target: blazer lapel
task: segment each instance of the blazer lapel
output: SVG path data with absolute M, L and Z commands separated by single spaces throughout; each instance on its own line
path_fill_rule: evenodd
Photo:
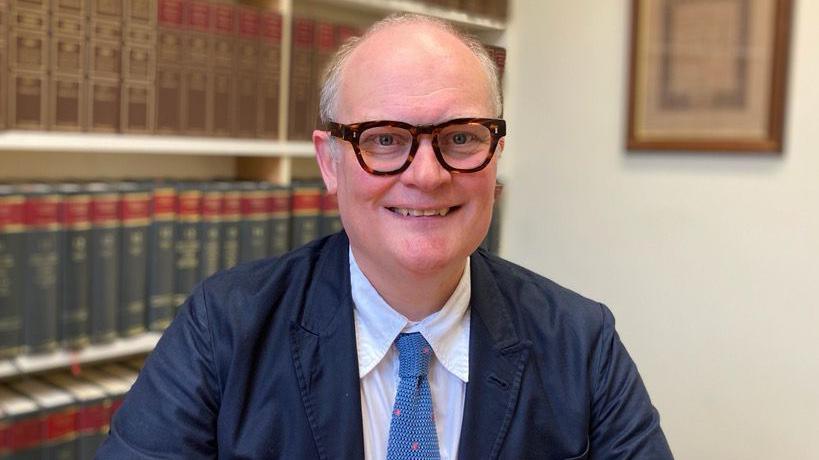
M 303 402 L 320 458 L 364 458 L 364 453 L 358 368 L 349 274 L 348 241 L 345 234 L 341 233 L 331 238 L 322 249 L 318 258 L 314 275 L 309 283 L 301 319 L 291 322 L 290 339 L 295 370 Z
M 469 382 L 467 386 L 458 457 L 463 458 L 496 458 L 505 438 L 516 406 L 523 372 L 531 344 L 518 338 L 510 311 L 483 257 L 477 253 L 471 259 L 472 294 L 471 300 Z

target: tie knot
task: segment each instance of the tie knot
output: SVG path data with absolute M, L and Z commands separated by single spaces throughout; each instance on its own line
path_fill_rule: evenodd
M 432 351 L 431 347 L 421 334 L 416 332 L 416 333 L 401 334 L 396 338 L 395 343 L 399 353 L 399 373 L 401 377 L 418 377 L 427 375 Z

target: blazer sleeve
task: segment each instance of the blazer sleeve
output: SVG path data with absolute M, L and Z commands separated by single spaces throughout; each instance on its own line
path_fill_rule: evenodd
M 608 309 L 601 305 L 603 319 L 601 332 L 595 351 L 593 364 L 594 374 L 590 449 L 591 459 L 649 459 L 653 460 L 674 459 L 660 425 L 659 414 L 651 403 L 649 396 L 636 367 L 621 341 L 615 329 L 614 317 Z
M 218 378 L 215 370 L 212 337 L 209 324 L 204 282 L 196 287 L 192 294 L 180 308 L 176 317 L 148 358 L 137 380 L 112 420 L 108 437 L 97 452 L 97 459 L 166 459 L 217 458 L 216 425 L 219 403 Z

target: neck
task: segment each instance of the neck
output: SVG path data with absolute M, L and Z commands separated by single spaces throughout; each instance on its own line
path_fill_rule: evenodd
M 420 273 L 404 270 L 386 269 L 375 264 L 356 253 L 356 262 L 363 273 L 379 294 L 392 308 L 412 321 L 419 321 L 440 310 L 455 290 L 462 276 L 466 261 L 462 261 L 450 267 L 430 273 Z

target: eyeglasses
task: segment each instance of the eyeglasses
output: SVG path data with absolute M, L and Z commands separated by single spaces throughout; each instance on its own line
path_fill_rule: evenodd
M 328 123 L 329 132 L 333 136 L 349 142 L 353 148 L 360 166 L 366 171 L 374 175 L 392 175 L 401 173 L 409 167 L 420 145 L 419 136 L 423 134 L 431 134 L 431 145 L 438 161 L 446 170 L 455 173 L 470 173 L 482 170 L 491 160 L 500 139 L 506 135 L 506 120 L 483 118 L 459 118 L 435 125 L 425 125 L 417 126 L 397 121 L 370 121 L 346 125 L 333 122 Z

